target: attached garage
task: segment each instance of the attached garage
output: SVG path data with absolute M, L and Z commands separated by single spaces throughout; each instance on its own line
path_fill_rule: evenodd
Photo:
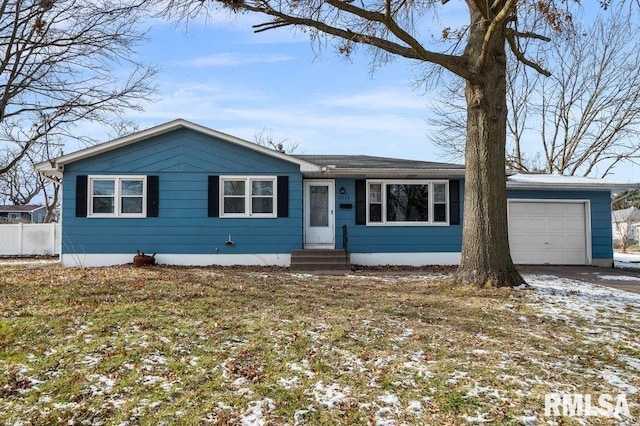
M 508 214 L 509 236 L 511 253 L 514 263 L 519 264 L 583 265 L 591 265 L 590 204 L 589 200 L 531 200 L 511 199 L 508 203 Z

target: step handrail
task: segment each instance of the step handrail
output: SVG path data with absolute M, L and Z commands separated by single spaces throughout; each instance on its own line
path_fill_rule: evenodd
M 342 245 L 345 252 L 345 259 L 346 263 L 349 263 L 348 241 L 348 228 L 346 223 L 342 227 Z

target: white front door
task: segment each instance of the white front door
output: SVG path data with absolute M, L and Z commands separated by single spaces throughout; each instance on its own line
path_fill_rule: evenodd
M 335 204 L 334 187 L 334 180 L 304 180 L 304 248 L 335 248 L 335 215 L 334 208 Z

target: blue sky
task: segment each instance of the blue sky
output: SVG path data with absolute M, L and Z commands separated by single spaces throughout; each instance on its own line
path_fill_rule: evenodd
M 313 154 L 362 154 L 434 161 L 447 161 L 428 139 L 428 134 L 433 130 L 427 122 L 431 106 L 437 91 L 427 92 L 413 87 L 412 80 L 418 75 L 414 64 L 402 58 L 371 72 L 368 58 L 363 51 L 348 61 L 336 55 L 333 47 L 329 44 L 316 53 L 305 34 L 296 35 L 283 28 L 254 35 L 250 25 L 265 21 L 261 16 L 243 15 L 235 19 L 219 14 L 206 22 L 193 20 L 185 30 L 185 25 L 156 21 L 148 34 L 149 42 L 140 46 L 141 60 L 158 65 L 157 83 L 160 92 L 157 102 L 147 105 L 144 112 L 135 112 L 129 117 L 143 129 L 178 118 L 182 118 L 252 141 L 261 130 L 271 135 L 275 141 L 286 140 L 300 144 L 296 153 Z M 639 180 L 637 167 L 627 166 L 619 167 L 612 179 Z
M 296 36 L 284 29 L 254 35 L 250 23 L 259 21 L 243 18 L 235 22 L 226 19 L 201 25 L 193 23 L 186 34 L 183 27 L 165 24 L 155 25 L 149 34 L 150 43 L 142 48 L 146 59 L 159 65 L 161 71 L 158 77 L 161 99 L 134 118 L 144 128 L 179 117 L 250 140 L 263 129 L 277 141 L 284 139 L 299 143 L 298 153 L 364 154 L 424 159 L 434 159 L 434 154 L 427 144 L 428 127 L 425 121 L 430 100 L 411 87 L 412 66 L 405 61 L 398 61 L 371 73 L 368 60 L 364 55 L 357 55 L 351 62 L 338 57 L 330 45 L 320 54 L 315 54 L 309 41 L 304 35 Z

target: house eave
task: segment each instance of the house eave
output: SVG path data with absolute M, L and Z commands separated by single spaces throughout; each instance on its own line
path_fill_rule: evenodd
M 616 192 L 636 189 L 640 189 L 640 183 L 613 183 L 591 184 L 582 184 L 578 183 L 572 184 L 533 183 L 525 182 L 507 182 L 507 189 L 517 189 L 562 190 L 577 190 L 600 191 Z
M 521 173 L 507 177 L 507 189 L 530 189 L 553 190 L 572 190 L 603 191 L 616 192 L 636 189 L 640 189 L 640 182 L 610 180 L 586 177 L 574 176 L 567 176 L 548 174 L 536 174 Z
M 46 162 L 39 163 L 34 166 L 35 171 L 42 175 L 46 179 L 55 184 L 59 184 L 62 182 L 63 172 L 63 168 L 57 165 L 55 162 L 45 161 Z

